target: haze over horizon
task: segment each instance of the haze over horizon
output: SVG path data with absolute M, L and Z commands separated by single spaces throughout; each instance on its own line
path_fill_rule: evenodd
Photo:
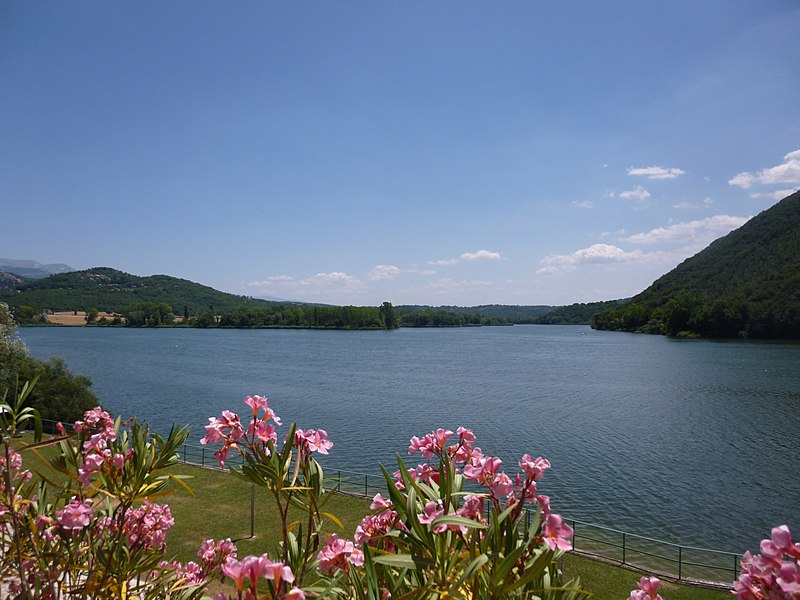
M 80 3 L 4 2 L 0 9 L 0 256 L 84 268 L 107 266 L 138 275 L 169 274 L 238 294 L 334 304 L 567 304 L 630 297 L 693 254 L 800 187 L 800 85 L 796 47 L 800 5 L 791 1 L 733 1 L 652 4 L 629 2 L 559 4 L 512 2 L 496 5 L 465 3 L 244 3 L 231 6 L 205 2 Z

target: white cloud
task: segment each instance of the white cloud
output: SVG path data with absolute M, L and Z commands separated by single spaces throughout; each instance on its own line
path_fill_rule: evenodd
M 783 189 L 765 193 L 754 193 L 750 194 L 750 198 L 756 199 L 761 198 L 769 198 L 777 201 L 782 199 L 799 190 L 796 188 L 792 189 Z
M 637 244 L 678 243 L 699 243 L 713 240 L 739 227 L 752 217 L 737 217 L 726 215 L 716 215 L 705 219 L 690 221 L 653 229 L 645 233 L 638 233 L 628 237 L 627 241 Z
M 445 266 L 457 264 L 463 261 L 498 260 L 504 259 L 501 253 L 482 249 L 475 252 L 464 252 L 457 258 L 429 261 L 429 264 Z
M 800 149 L 788 153 L 784 157 L 784 162 L 776 166 L 763 169 L 757 173 L 745 172 L 739 173 L 728 181 L 729 185 L 734 185 L 748 190 L 755 183 L 765 185 L 788 184 L 800 184 Z
M 594 207 L 593 202 L 591 201 L 576 202 L 578 201 L 574 202 L 573 201 L 573 205 L 579 208 L 586 209 L 590 209 Z
M 460 257 L 463 260 L 502 260 L 502 254 L 499 252 L 495 252 L 483 249 L 473 253 L 469 252 L 462 253 Z
M 368 277 L 372 280 L 386 280 L 394 278 L 403 272 L 403 270 L 396 266 L 392 265 L 376 265 L 371 271 Z
M 361 281 L 356 277 L 347 274 L 343 272 L 333 272 L 325 273 L 323 272 L 301 280 L 297 282 L 304 286 L 321 287 L 327 287 L 335 285 L 360 285 Z
M 539 263 L 543 266 L 536 272 L 542 274 L 553 274 L 565 270 L 571 270 L 579 265 L 590 264 L 616 263 L 634 261 L 639 262 L 647 260 L 651 257 L 638 249 L 628 252 L 617 246 L 603 243 L 599 243 L 576 251 L 571 254 L 563 255 L 551 254 L 543 258 Z
M 681 202 L 673 205 L 673 208 L 678 209 L 697 209 L 706 208 L 710 207 L 713 203 L 712 198 L 708 197 L 703 199 L 701 204 L 689 202 Z
M 645 202 L 652 196 L 646 189 L 641 186 L 637 186 L 632 190 L 624 191 L 619 194 L 619 197 L 628 200 L 632 199 L 641 202 Z
M 297 294 L 306 297 L 316 297 L 331 293 L 347 295 L 363 290 L 363 282 L 358 278 L 343 272 L 323 272 L 304 278 L 297 278 L 284 275 L 268 277 L 262 280 L 248 283 L 246 287 L 257 288 L 263 293 Z
M 686 173 L 684 170 L 677 168 L 667 168 L 659 166 L 649 166 L 651 167 L 637 168 L 628 168 L 628 176 L 643 176 L 649 179 L 654 180 L 674 179 Z

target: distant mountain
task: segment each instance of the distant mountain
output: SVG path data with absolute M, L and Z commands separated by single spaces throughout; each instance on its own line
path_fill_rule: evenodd
M 5 290 L 12 290 L 24 283 L 24 279 L 11 273 L 4 271 L 0 270 L 0 291 Z
M 622 306 L 628 302 L 628 299 L 617 299 L 619 300 L 604 301 L 585 303 L 577 303 L 566 306 L 559 307 L 538 318 L 536 322 L 540 324 L 590 324 L 597 313 L 602 311 Z
M 101 311 L 120 312 L 139 302 L 161 302 L 169 304 L 178 315 L 186 308 L 190 314 L 197 314 L 212 309 L 216 312 L 234 311 L 243 305 L 269 306 L 275 303 L 222 292 L 194 282 L 165 275 L 142 277 L 131 275 L 108 267 L 98 267 L 91 269 L 52 275 L 46 278 L 26 281 L 17 285 L 15 290 L 0 291 L 0 300 L 14 307 L 29 306 L 39 309 L 50 309 L 58 311 L 97 309 Z
M 745 336 L 763 338 L 800 338 L 800 192 L 796 192 L 758 215 L 738 229 L 715 241 L 705 249 L 657 280 L 623 307 L 603 312 L 596 316 L 593 325 L 599 329 L 716 337 Z
M 0 271 L 14 274 L 22 277 L 34 279 L 47 277 L 53 274 L 64 273 L 74 271 L 75 269 L 65 264 L 42 264 L 33 260 L 23 260 L 0 258 Z
M 405 314 L 425 312 L 440 313 L 454 313 L 464 315 L 477 315 L 485 318 L 502 320 L 512 323 L 534 323 L 540 318 L 559 307 L 544 305 L 501 305 L 493 304 L 467 307 L 446 305 L 440 306 L 416 305 L 401 305 L 395 307 L 395 312 L 401 317 Z

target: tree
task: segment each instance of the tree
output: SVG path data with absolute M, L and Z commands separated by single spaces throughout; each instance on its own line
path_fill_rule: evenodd
M 379 314 L 386 329 L 395 329 L 399 327 L 399 320 L 394 311 L 392 304 L 389 302 L 384 302 L 379 309 Z
M 38 375 L 39 379 L 29 397 L 29 404 L 40 411 L 42 418 L 55 420 L 74 421 L 90 408 L 98 403 L 98 398 L 90 389 L 92 382 L 88 377 L 72 374 L 61 359 L 54 359 L 49 362 L 40 361 L 30 356 L 24 344 L 16 335 L 16 324 L 6 303 L 0 303 L 0 398 L 5 394 L 12 398 L 26 381 L 33 381 Z

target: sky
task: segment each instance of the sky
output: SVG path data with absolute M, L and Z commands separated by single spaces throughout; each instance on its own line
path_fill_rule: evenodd
M 502 2 L 445 1 L 435 2 L 49 2 L 4 0 L 0 14 L 0 256 L 88 268 L 104 265 L 137 275 L 169 274 L 237 294 L 336 304 L 567 304 L 630 297 L 712 242 L 800 187 L 800 5 L 795 0 Z

